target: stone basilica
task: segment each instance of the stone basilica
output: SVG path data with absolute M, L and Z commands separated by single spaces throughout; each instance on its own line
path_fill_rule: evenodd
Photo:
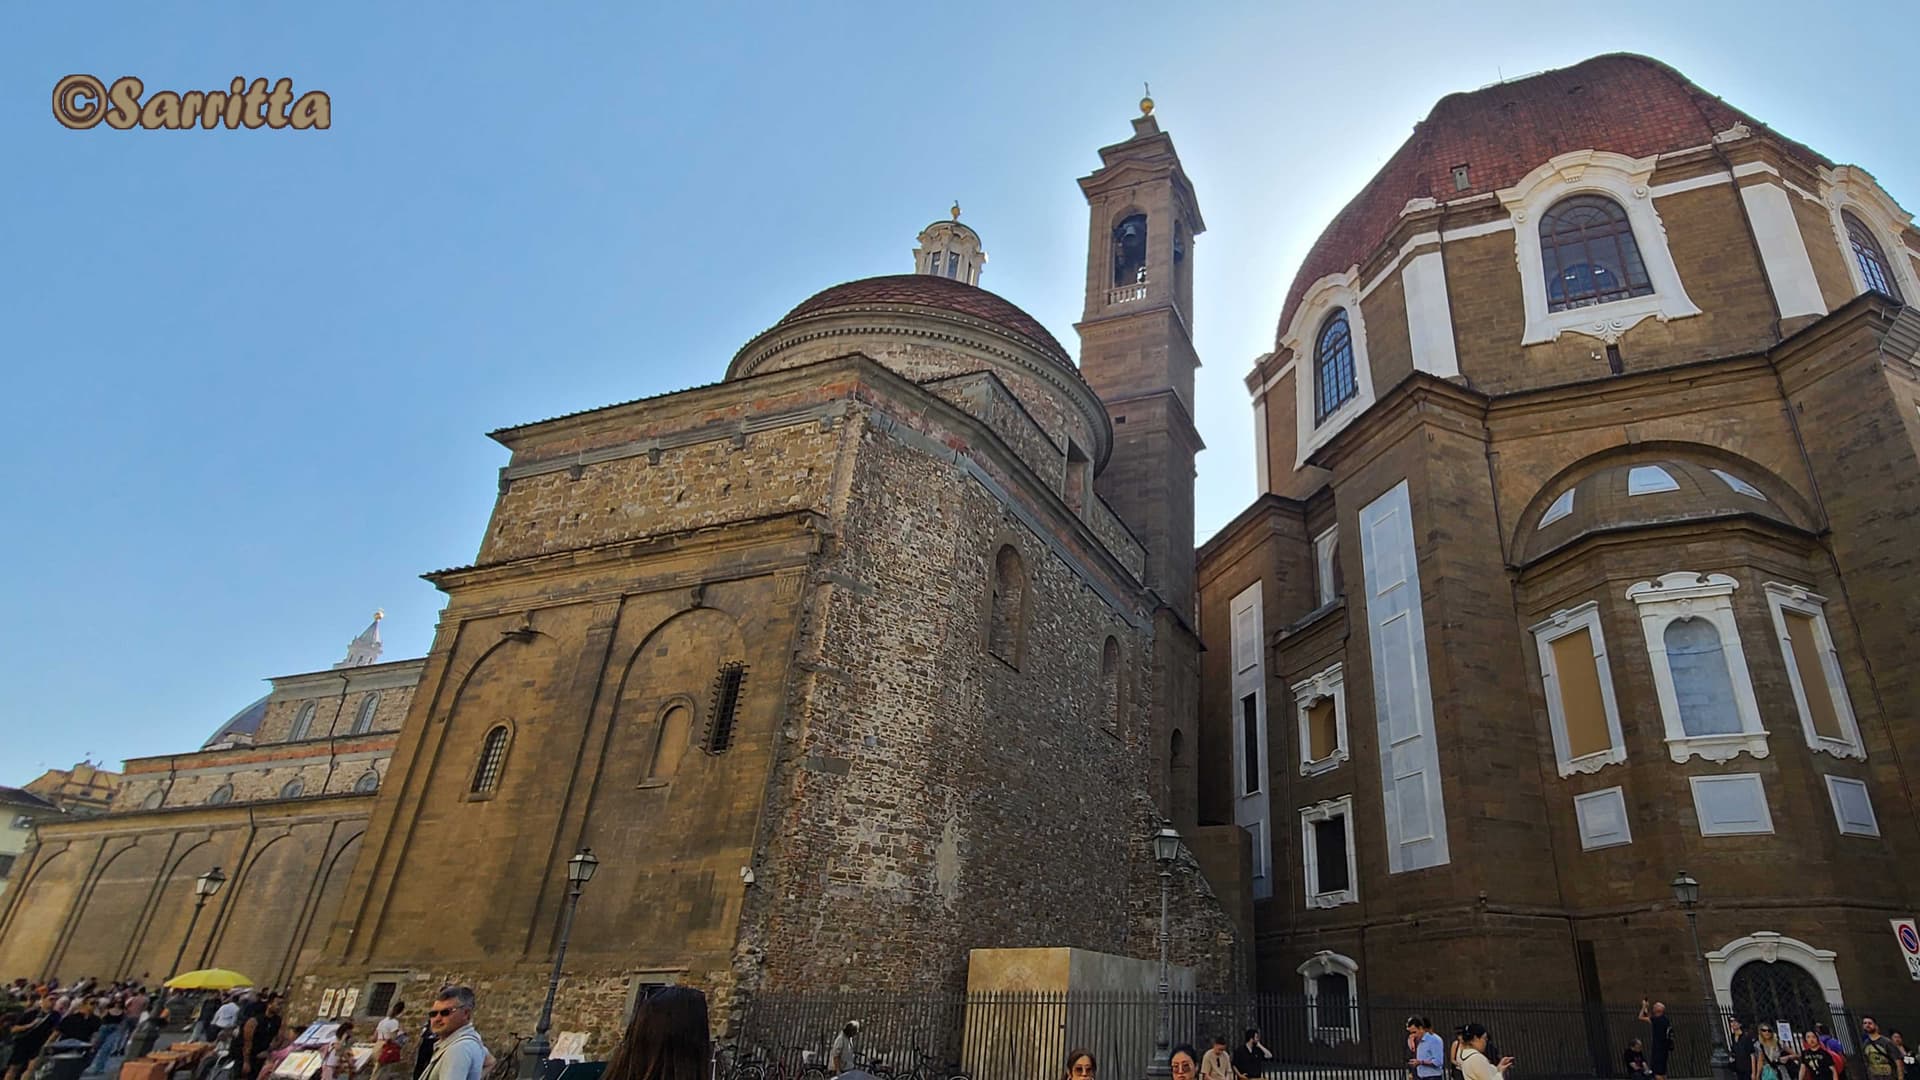
M 1644 57 L 1612 56 L 1446 98 L 1316 242 L 1278 311 L 1276 345 L 1249 374 L 1261 497 L 1195 550 L 1192 261 L 1203 224 L 1195 191 L 1149 104 L 1081 185 L 1091 212 L 1078 359 L 1021 308 L 979 287 L 986 252 L 957 214 L 921 232 L 911 273 L 852 281 L 818 292 L 738 351 L 719 383 L 494 431 L 509 456 L 475 563 L 428 574 L 447 604 L 427 657 L 383 663 L 376 620 L 333 668 L 282 678 L 196 752 L 130 761 L 110 814 L 45 827 L 0 916 L 0 974 L 159 975 L 175 951 L 311 995 L 350 987 L 362 1013 L 448 976 L 484 983 L 502 1027 L 531 1028 L 565 900 L 564 862 L 587 846 L 603 863 L 573 928 L 558 1025 L 607 1034 L 640 987 L 686 981 L 733 1002 L 763 990 L 964 986 L 969 949 L 1039 945 L 1152 957 L 1160 886 L 1147 838 L 1168 818 L 1185 841 L 1173 882 L 1174 954 L 1206 988 L 1388 998 L 1398 995 L 1633 1003 L 1648 986 L 1700 992 L 1668 881 L 1684 868 L 1705 884 L 1699 924 L 1715 994 L 1735 1006 L 1763 991 L 1858 1006 L 1912 993 L 1889 920 L 1916 913 L 1906 873 L 1920 849 L 1903 749 L 1920 729 L 1920 686 L 1905 656 L 1920 636 L 1920 314 L 1920 231 L 1863 169 L 1827 161 Z M 233 881 L 192 924 L 192 879 L 218 864 Z

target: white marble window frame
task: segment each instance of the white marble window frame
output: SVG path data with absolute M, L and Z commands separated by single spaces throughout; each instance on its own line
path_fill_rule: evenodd
M 1663 322 L 1702 313 L 1687 295 L 1670 251 L 1666 231 L 1649 186 L 1658 156 L 1635 159 L 1617 153 L 1587 149 L 1558 155 L 1497 195 L 1513 222 L 1517 263 L 1522 283 L 1525 320 L 1522 345 L 1555 342 L 1565 332 L 1576 332 L 1611 343 L 1643 319 L 1653 317 Z M 1549 311 L 1538 220 L 1562 199 L 1583 194 L 1601 195 L 1617 203 L 1626 214 L 1653 290 L 1650 294 L 1560 311 Z
M 1837 828 L 1842 835 L 1875 838 L 1881 836 L 1868 785 L 1864 780 L 1828 774 L 1824 776 Z M 1868 820 L 1864 827 L 1858 827 L 1850 823 L 1842 806 L 1842 796 L 1840 792 L 1844 789 L 1857 791 Z
M 1307 1027 L 1312 1041 L 1328 1044 L 1357 1042 L 1360 1028 L 1358 1012 L 1358 965 L 1349 956 L 1321 949 L 1296 969 L 1303 979 L 1303 991 L 1307 1006 Z M 1328 974 L 1341 974 L 1347 979 L 1349 1007 L 1345 1010 L 1322 1010 L 1319 1005 L 1318 977 Z
M 1835 240 L 1841 250 L 1855 297 L 1867 292 L 1868 287 L 1851 244 L 1842 214 L 1849 211 L 1872 231 L 1908 304 L 1920 302 L 1920 278 L 1904 240 L 1905 231 L 1913 219 L 1870 176 L 1853 166 L 1840 166 L 1831 170 L 1822 169 L 1821 200 L 1827 209 Z
M 1314 909 L 1325 909 L 1358 902 L 1358 869 L 1352 794 L 1302 808 L 1300 814 L 1303 866 L 1303 885 L 1306 907 Z M 1335 818 L 1344 818 L 1348 885 L 1343 890 L 1321 890 L 1320 885 L 1320 867 L 1314 825 Z
M 1328 275 L 1313 284 L 1305 294 L 1285 335 L 1278 341 L 1281 349 L 1291 351 L 1294 358 L 1297 449 L 1295 469 L 1305 466 L 1307 458 L 1374 403 L 1375 393 L 1367 347 L 1366 321 L 1361 308 L 1362 290 L 1357 266 L 1344 273 Z M 1318 334 L 1326 321 L 1337 309 L 1346 311 L 1354 358 L 1357 393 L 1316 423 L 1315 413 Z
M 1826 598 L 1804 587 L 1769 580 L 1762 585 L 1806 742 L 1810 749 L 1842 758 L 1866 759 L 1866 752 L 1846 687 L 1841 666 L 1824 611 Z M 1833 739 L 1817 733 L 1786 623 L 1786 613 L 1790 611 L 1810 617 L 1816 635 L 1820 666 L 1826 678 L 1832 704 L 1843 731 L 1843 739 Z
M 1559 775 L 1563 777 L 1597 772 L 1608 765 L 1623 763 L 1628 759 L 1599 613 L 1599 601 L 1589 601 L 1574 608 L 1558 611 L 1529 628 L 1534 637 L 1541 673 Z M 1587 631 L 1595 653 L 1594 658 L 1610 742 L 1607 749 L 1575 758 L 1571 754 L 1564 702 L 1560 693 L 1559 676 L 1551 647 L 1554 641 L 1583 629 Z
M 1326 669 L 1293 685 L 1291 689 L 1295 702 L 1297 731 L 1299 740 L 1300 775 L 1315 776 L 1332 770 L 1350 759 L 1347 711 L 1344 692 L 1344 663 L 1335 663 Z M 1330 753 L 1320 759 L 1308 760 L 1308 755 L 1311 744 L 1310 709 L 1316 702 L 1329 699 L 1334 703 L 1336 744 Z
M 1769 835 L 1775 832 L 1763 779 L 1756 773 L 1689 776 L 1690 788 L 1695 805 L 1697 822 L 1702 836 Z M 1754 794 L 1763 822 L 1757 827 L 1729 827 L 1717 825 L 1708 818 L 1700 797 L 1702 788 L 1716 785 L 1749 787 Z
M 1576 795 L 1573 800 L 1579 835 L 1583 851 L 1601 850 L 1612 847 L 1630 845 L 1633 841 L 1622 787 L 1616 786 Z M 1621 824 L 1620 832 L 1617 837 L 1596 835 L 1590 830 L 1587 809 L 1604 803 L 1617 807 Z
M 1759 711 L 1731 600 L 1738 583 L 1730 576 L 1718 573 L 1672 572 L 1652 581 L 1642 581 L 1627 589 L 1626 597 L 1636 603 L 1650 659 L 1670 757 L 1677 764 L 1695 757 L 1722 764 L 1745 752 L 1756 759 L 1769 756 L 1767 734 Z M 1733 734 L 1687 735 L 1681 721 L 1676 690 L 1663 632 L 1673 621 L 1703 617 L 1715 627 L 1721 642 L 1742 730 Z

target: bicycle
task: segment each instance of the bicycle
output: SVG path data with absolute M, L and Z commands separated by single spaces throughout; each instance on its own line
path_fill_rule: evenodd
M 971 1080 L 970 1075 L 963 1071 L 958 1063 L 940 1062 L 941 1056 L 923 1051 L 916 1051 L 919 1060 L 918 1064 L 909 1070 L 893 1074 L 893 1080 Z M 940 1063 L 936 1069 L 936 1062 Z
M 828 1080 L 828 1074 L 823 1065 L 810 1060 L 807 1048 L 799 1046 L 789 1046 L 784 1054 L 774 1058 L 752 1050 L 742 1051 L 736 1047 L 722 1048 L 716 1060 L 725 1059 L 717 1073 L 725 1080 Z
M 495 1063 L 491 1071 L 485 1074 L 485 1080 L 517 1080 L 520 1064 L 519 1059 L 521 1050 L 528 1036 L 521 1034 L 511 1034 L 509 1043 L 504 1051 L 495 1055 Z

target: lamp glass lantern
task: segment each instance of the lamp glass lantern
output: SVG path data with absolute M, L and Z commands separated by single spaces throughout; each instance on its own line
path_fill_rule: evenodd
M 195 882 L 194 889 L 196 895 L 205 898 L 210 898 L 220 890 L 227 880 L 226 875 L 217 866 L 198 876 Z
M 1163 866 L 1171 865 L 1177 858 L 1181 842 L 1179 833 L 1170 826 L 1163 825 L 1152 838 L 1152 845 L 1155 859 Z
M 567 861 L 567 880 L 576 885 L 583 885 L 590 881 L 597 870 L 599 861 L 589 848 L 584 847 Z
M 1700 883 L 1683 870 L 1673 879 L 1671 886 L 1676 902 L 1685 908 L 1691 909 L 1698 903 L 1700 895 Z

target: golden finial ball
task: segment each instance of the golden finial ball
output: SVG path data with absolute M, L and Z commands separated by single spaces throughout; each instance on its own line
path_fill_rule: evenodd
M 1150 97 L 1143 97 L 1140 102 L 1140 109 L 1143 116 L 1147 116 L 1152 114 L 1154 107 L 1154 100 Z
M 961 208 L 956 199 L 950 209 L 950 213 L 953 220 L 957 221 L 961 215 Z

